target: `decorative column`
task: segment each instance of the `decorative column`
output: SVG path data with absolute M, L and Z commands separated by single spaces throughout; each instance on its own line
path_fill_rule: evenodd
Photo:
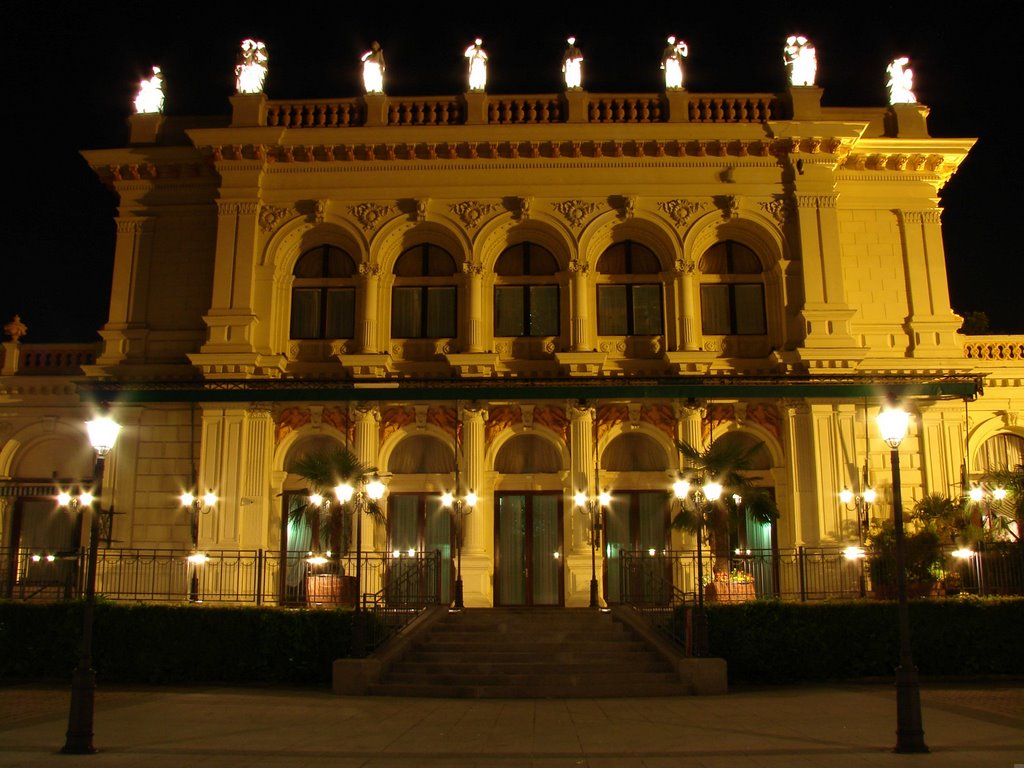
M 380 264 L 361 263 L 358 268 L 363 279 L 361 294 L 362 306 L 357 333 L 360 351 L 365 354 L 378 354 L 378 324 L 379 286 Z
M 589 265 L 581 259 L 575 259 L 570 262 L 569 270 L 572 275 L 572 284 L 573 288 L 571 308 L 571 344 L 573 352 L 583 352 L 595 350 L 595 339 L 596 329 L 589 319 Z
M 813 422 L 810 406 L 800 399 L 781 403 L 786 416 L 785 430 L 786 452 L 790 459 L 790 485 L 793 489 L 793 507 L 792 518 L 788 521 L 792 528 L 794 546 L 800 546 L 814 542 L 818 500 L 816 496 L 816 465 Z M 786 518 L 781 518 L 779 524 L 786 524 Z
M 244 465 L 243 437 L 245 432 L 247 406 L 241 405 L 222 406 L 209 403 L 201 404 L 202 418 L 200 460 L 197 491 L 200 495 L 212 490 L 218 497 L 218 501 L 211 511 L 200 515 L 198 544 L 201 549 L 236 548 L 240 546 L 241 536 L 240 514 L 241 504 L 241 481 Z
M 484 486 L 485 424 L 488 414 L 487 409 L 474 404 L 461 408 L 462 453 L 459 458 L 463 473 L 463 494 L 471 490 L 479 496 L 477 505 L 464 521 L 465 529 L 462 552 L 462 572 L 465 604 L 470 607 L 479 607 L 491 604 L 491 560 L 488 556 L 485 545 L 487 531 L 493 531 L 494 518 L 493 497 Z
M 116 220 L 116 236 L 112 287 L 108 320 L 100 334 L 104 341 L 103 351 L 95 363 L 99 366 L 116 365 L 130 359 L 144 358 L 145 350 L 147 307 L 149 288 L 150 254 L 152 246 L 153 219 L 145 217 L 123 216 Z
M 479 353 L 484 351 L 483 344 L 482 313 L 482 281 L 483 265 L 477 262 L 465 262 L 462 267 L 466 275 L 466 287 L 468 295 L 468 309 L 466 345 L 466 353 Z
M 354 425 L 354 439 L 353 450 L 358 460 L 366 466 L 379 468 L 378 463 L 378 455 L 380 439 L 380 412 L 375 403 L 359 403 L 355 406 Z M 386 544 L 385 539 L 386 531 L 377 526 L 373 533 L 373 547 L 381 551 Z M 367 538 L 365 534 L 367 521 L 363 520 L 364 534 L 363 540 L 365 550 Z M 353 526 L 357 525 L 354 518 Z
M 696 264 L 692 259 L 680 259 L 675 261 L 675 272 L 677 283 L 680 287 L 681 305 L 678 312 L 680 322 L 679 337 L 676 348 L 685 351 L 695 351 L 699 349 L 698 340 L 698 329 L 695 312 L 697 307 Z
M 272 462 L 274 443 L 274 429 L 273 418 L 269 405 L 262 403 L 253 403 L 246 413 L 242 450 L 243 471 L 241 481 L 241 493 L 239 501 L 240 517 L 240 546 L 246 549 L 267 548 L 272 540 L 270 536 L 269 479 L 268 475 Z
M 804 286 L 804 304 L 800 314 L 804 324 L 804 348 L 811 350 L 807 355 L 817 358 L 849 357 L 855 344 L 850 328 L 850 321 L 855 311 L 847 306 L 842 269 L 838 219 L 836 209 L 837 195 L 833 193 L 815 195 L 797 194 L 797 215 Z
M 587 404 L 571 404 L 570 409 L 570 449 L 572 462 L 571 469 L 570 499 L 578 492 L 583 492 L 589 499 L 594 493 L 595 458 L 594 425 L 595 409 Z M 585 513 L 575 508 L 574 503 L 573 546 L 573 553 L 589 559 L 589 529 Z M 585 575 L 581 572 L 577 578 L 580 592 L 589 576 L 589 570 Z M 579 567 L 589 566 L 589 560 Z
M 912 357 L 958 356 L 962 354 L 956 334 L 962 321 L 953 314 L 949 301 L 949 292 L 941 232 L 940 209 L 898 212 L 903 243 L 904 265 L 908 295 L 908 324 L 910 329 Z

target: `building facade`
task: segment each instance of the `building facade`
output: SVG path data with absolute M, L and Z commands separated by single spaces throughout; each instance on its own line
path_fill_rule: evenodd
M 818 87 L 793 87 L 781 94 L 597 95 L 580 90 L 547 96 L 495 96 L 480 92 L 435 99 L 364 98 L 287 102 L 257 94 L 233 96 L 231 118 L 216 122 L 135 115 L 128 147 L 83 153 L 97 174 L 120 197 L 111 305 L 100 348 L 37 349 L 9 333 L 0 385 L 0 477 L 5 479 L 2 544 L 9 549 L 75 548 L 83 537 L 79 520 L 53 505 L 57 485 L 87 487 L 93 464 L 82 423 L 102 401 L 124 427 L 103 481 L 108 547 L 261 551 L 303 553 L 313 545 L 288 510 L 306 504 L 307 485 L 293 470 L 296 459 L 324 446 L 347 447 L 384 480 L 387 526 L 364 526 L 362 548 L 388 553 L 441 551 L 446 597 L 455 566 L 455 527 L 465 525 L 460 562 L 467 605 L 586 605 L 594 557 L 604 600 L 618 599 L 620 552 L 692 550 L 694 536 L 670 529 L 671 487 L 682 466 L 679 441 L 704 449 L 719 439 L 756 447 L 755 483 L 771 489 L 781 514 L 771 527 L 740 520 L 733 544 L 758 551 L 858 542 L 858 514 L 838 493 L 878 489 L 872 517 L 892 516 L 888 451 L 873 423 L 881 402 L 894 396 L 913 412 L 911 431 L 903 446 L 903 498 L 958 494 L 977 472 L 1021 461 L 1024 337 L 963 337 L 949 302 L 938 193 L 970 151 L 972 139 L 931 139 L 921 104 L 862 109 L 823 107 Z M 573 498 L 612 493 L 594 554 L 589 519 Z M 478 498 L 468 515 L 454 520 L 439 501 L 445 490 Z M 185 490 L 216 493 L 217 503 L 197 507 L 198 531 L 178 497 Z M 281 576 L 280 597 L 303 598 L 298 577 Z

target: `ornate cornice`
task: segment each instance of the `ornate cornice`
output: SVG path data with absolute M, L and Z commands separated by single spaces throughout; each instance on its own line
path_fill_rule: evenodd
M 939 209 L 928 209 L 926 210 L 903 210 L 899 212 L 905 222 L 915 224 L 932 224 L 937 225 L 941 223 L 941 215 L 942 211 Z

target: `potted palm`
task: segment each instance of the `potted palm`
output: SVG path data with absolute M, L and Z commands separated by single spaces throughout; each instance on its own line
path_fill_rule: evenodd
M 308 503 L 293 508 L 289 514 L 291 523 L 307 527 L 310 533 L 310 549 L 306 558 L 305 595 L 308 604 L 351 604 L 355 600 L 358 589 L 354 577 L 346 576 L 342 558 L 351 552 L 351 527 L 347 522 L 355 510 L 352 503 L 352 488 L 374 473 L 374 469 L 361 463 L 349 449 L 338 447 L 331 447 L 311 452 L 296 460 L 291 471 L 307 483 Z M 364 510 L 379 524 L 384 524 L 385 518 L 381 506 L 371 499 Z

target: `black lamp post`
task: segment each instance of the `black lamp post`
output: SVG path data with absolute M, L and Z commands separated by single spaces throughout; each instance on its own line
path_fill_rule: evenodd
M 903 524 L 900 463 L 898 448 L 907 433 L 910 415 L 902 408 L 884 408 L 876 419 L 883 439 L 890 448 L 895 533 L 900 652 L 896 674 L 897 696 L 897 742 L 894 751 L 901 753 L 924 753 L 929 751 L 924 741 L 921 710 L 918 672 L 912 657 L 905 565 L 905 540 Z
M 365 644 L 365 631 L 362 608 L 363 598 L 361 577 L 362 573 L 362 516 L 370 511 L 372 505 L 376 504 L 384 495 L 385 487 L 377 475 L 373 474 L 368 480 L 364 475 L 358 479 L 358 487 L 353 487 L 349 482 L 343 482 L 334 489 L 338 501 L 343 505 L 351 503 L 351 507 L 356 517 L 356 600 L 354 610 L 352 649 L 353 654 L 357 656 L 362 654 Z
M 469 491 L 464 497 L 458 495 L 458 471 L 456 471 L 456 492 L 443 494 L 441 500 L 442 505 L 451 510 L 455 529 L 456 559 L 456 578 L 454 588 L 454 595 L 453 610 L 460 611 L 464 609 L 464 589 L 461 571 L 461 553 L 463 544 L 465 519 L 471 514 L 478 500 L 478 496 L 473 491 Z
M 602 507 L 607 507 L 610 503 L 610 495 L 606 492 L 600 492 L 597 497 L 590 498 L 582 491 L 578 491 L 574 497 L 575 504 L 588 518 L 592 570 L 590 583 L 589 608 L 600 608 L 598 596 L 599 592 L 596 568 L 596 551 L 599 544 L 602 527 L 601 522 Z
M 204 507 L 208 510 L 214 506 L 218 500 L 216 495 L 211 491 L 201 497 L 190 491 L 184 491 L 179 498 L 182 505 L 189 510 L 190 518 L 190 533 L 192 549 L 187 559 L 191 569 L 189 598 L 190 602 L 201 602 L 199 584 L 198 566 L 207 562 L 208 557 L 198 549 L 199 533 L 199 520 Z
M 94 702 L 96 677 L 92 664 L 92 649 L 99 534 L 99 500 L 101 496 L 105 459 L 116 439 L 121 427 L 109 417 L 99 417 L 86 423 L 90 442 L 96 454 L 94 469 L 95 485 L 94 501 L 90 510 L 89 556 L 87 569 L 86 594 L 83 610 L 83 627 L 79 661 L 73 673 L 68 725 L 65 744 L 61 751 L 66 754 L 83 754 L 94 753 L 93 736 Z
M 693 624 L 693 643 L 692 652 L 695 657 L 702 657 L 708 655 L 708 639 L 706 615 L 704 605 L 703 562 L 702 540 L 703 534 L 703 523 L 706 506 L 717 501 L 723 492 L 723 486 L 712 481 L 704 482 L 697 488 L 692 488 L 688 480 L 681 478 L 674 483 L 673 492 L 681 508 L 692 492 L 697 524 L 696 536 L 697 578 L 697 607 L 694 613 Z

